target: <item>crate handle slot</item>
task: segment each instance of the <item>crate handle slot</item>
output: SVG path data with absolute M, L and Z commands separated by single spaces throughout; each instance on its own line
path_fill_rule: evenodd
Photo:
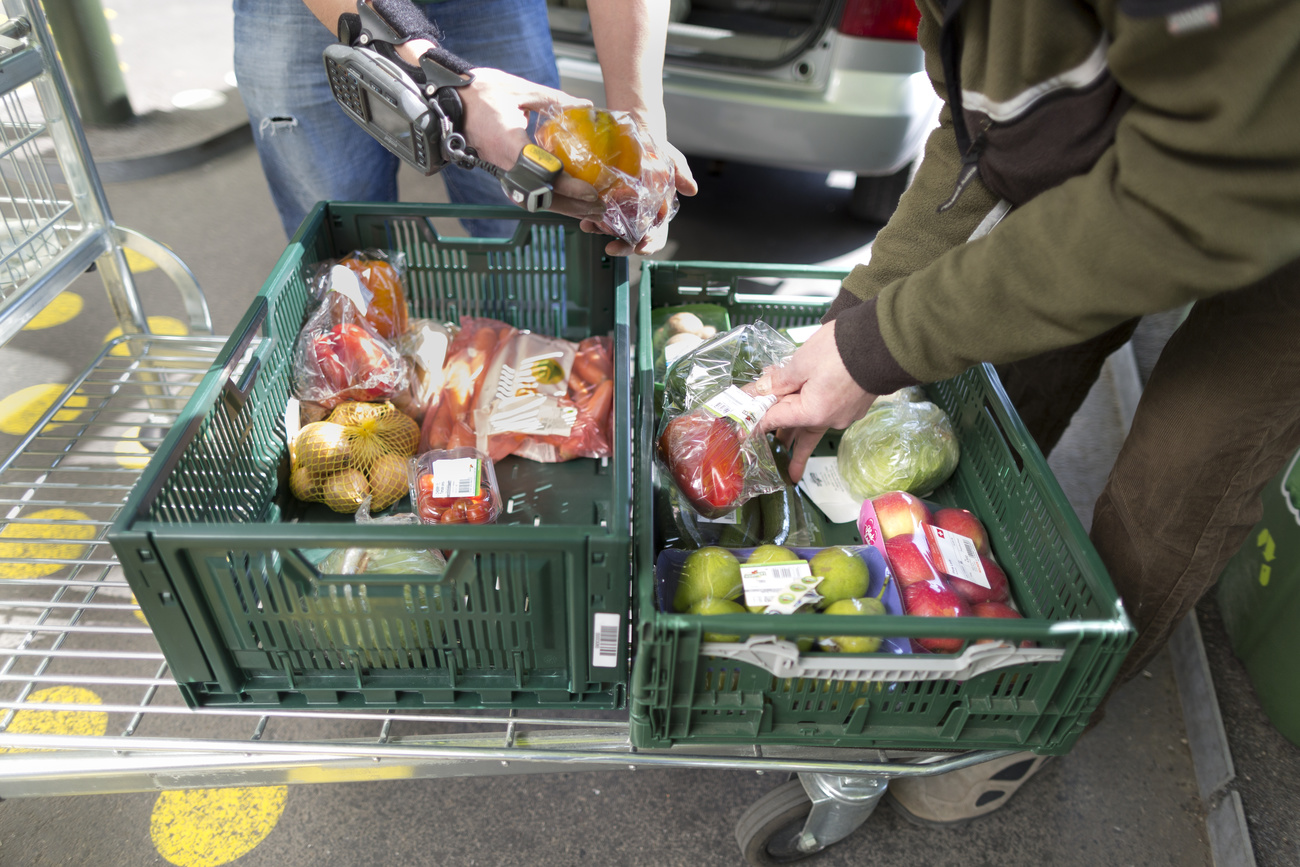
M 1058 662 L 1066 653 L 1062 648 L 1017 648 L 1004 642 L 971 645 L 958 656 L 934 654 L 889 655 L 881 657 L 855 657 L 833 654 L 831 659 L 824 659 L 828 655 L 802 656 L 794 643 L 765 636 L 754 636 L 743 642 L 702 642 L 699 652 L 701 656 L 726 658 L 755 665 L 780 678 L 810 678 L 847 681 L 889 681 L 966 680 L 989 671 L 1020 664 Z

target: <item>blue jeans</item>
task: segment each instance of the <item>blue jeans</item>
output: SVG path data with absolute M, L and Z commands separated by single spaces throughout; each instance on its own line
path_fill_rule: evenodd
M 400 160 L 352 121 L 333 100 L 321 54 L 336 38 L 300 0 L 234 0 L 234 67 L 240 94 L 246 106 L 262 166 L 285 231 L 291 236 L 317 201 L 397 201 L 397 176 Z M 442 45 L 477 66 L 494 67 L 551 87 L 559 86 L 544 0 L 442 0 L 422 7 L 443 33 Z M 509 204 L 496 179 L 484 171 L 449 166 L 440 172 L 453 203 Z M 467 230 L 478 236 L 511 235 L 514 221 L 465 220 Z

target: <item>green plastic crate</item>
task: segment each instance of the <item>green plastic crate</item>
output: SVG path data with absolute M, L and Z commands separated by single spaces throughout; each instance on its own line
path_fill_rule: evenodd
M 655 610 L 653 534 L 645 519 L 653 514 L 651 479 L 656 418 L 648 348 L 650 308 L 708 300 L 728 307 L 733 325 L 762 319 L 778 328 L 816 323 L 829 299 L 744 293 L 746 287 L 763 278 L 828 279 L 836 283 L 844 271 L 725 263 L 649 263 L 642 268 L 638 365 L 638 447 L 636 456 L 637 624 L 630 711 L 632 742 L 639 747 L 735 743 L 906 749 L 1030 749 L 1047 755 L 1068 752 L 1112 681 L 1136 634 L 1100 561 L 1041 454 L 1010 405 L 992 367 L 983 366 L 927 388 L 928 396 L 950 415 L 963 451 L 956 474 L 928 499 L 971 509 L 987 526 L 994 555 L 1010 577 L 1023 620 L 935 619 L 915 617 L 837 618 L 836 633 L 885 636 L 1032 639 L 1042 648 L 1061 650 L 1059 661 L 1019 663 L 961 680 L 905 680 L 869 682 L 777 676 L 752 663 L 699 655 L 703 629 L 745 636 L 772 632 L 770 615 L 741 614 L 700 617 Z M 783 619 L 782 633 L 813 635 L 826 631 L 824 615 L 804 614 Z M 862 544 L 855 525 L 829 525 L 828 544 Z M 832 434 L 820 446 L 819 454 L 832 454 L 839 440 Z M 905 669 L 909 656 L 879 655 Z
M 569 340 L 611 332 L 615 343 L 615 430 L 631 430 L 630 305 L 626 264 L 603 255 L 601 239 L 579 232 L 575 221 L 516 210 L 462 206 L 322 203 L 308 217 L 132 492 L 109 537 L 186 700 L 192 706 L 401 708 L 490 707 L 622 707 L 626 700 L 630 557 L 630 440 L 615 442 L 614 458 L 546 465 L 509 457 L 495 467 L 507 509 L 495 526 L 362 526 L 319 505 L 304 506 L 288 494 L 284 413 L 290 393 L 292 349 L 308 304 L 307 269 L 321 260 L 372 247 L 405 252 L 411 316 L 455 320 L 464 315 L 482 315 Z M 319 575 L 306 551 L 357 545 L 436 548 L 450 551 L 446 575 Z M 513 239 L 464 239 L 438 233 L 463 216 L 518 219 Z M 616 658 L 593 648 L 598 623 L 604 640 L 614 628 Z

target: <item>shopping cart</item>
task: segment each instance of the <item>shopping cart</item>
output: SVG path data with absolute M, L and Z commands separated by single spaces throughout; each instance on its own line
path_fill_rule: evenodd
M 0 492 L 6 512 L 0 543 L 0 737 L 0 798 L 211 787 L 653 768 L 709 768 L 798 775 L 753 804 L 737 824 L 736 839 L 750 864 L 784 863 L 812 855 L 848 835 L 870 815 L 892 777 L 935 775 L 1007 755 L 1013 748 L 900 749 L 736 738 L 698 739 L 665 729 L 670 746 L 637 748 L 627 711 L 415 710 L 391 708 L 188 706 L 106 538 L 146 463 L 120 457 L 162 443 L 218 358 L 229 362 L 231 381 L 240 382 L 256 362 L 243 348 L 221 359 L 228 340 L 212 335 L 203 294 L 187 268 L 164 246 L 114 224 L 38 3 L 5 0 L 10 19 L 0 29 L 0 82 L 5 83 L 0 202 L 7 234 L 0 241 L 0 337 L 7 340 L 93 263 L 102 279 L 124 336 L 108 343 L 0 465 Z M 189 315 L 190 337 L 152 335 L 125 259 L 127 249 L 151 259 L 173 282 Z M 669 618 L 658 627 L 690 633 L 693 624 Z M 65 723 L 56 731 L 30 721 L 56 715 Z M 46 166 L 57 163 L 63 183 L 52 182 Z M 652 642 L 657 655 L 664 651 L 662 629 Z M 737 299 L 734 279 L 721 292 Z

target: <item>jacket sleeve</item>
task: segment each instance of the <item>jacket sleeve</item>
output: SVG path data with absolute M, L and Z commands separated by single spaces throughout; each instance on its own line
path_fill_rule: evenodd
M 927 139 L 923 158 L 893 217 L 879 231 L 873 243 L 869 263 L 853 268 L 824 320 L 842 320 L 837 326 L 837 344 L 846 367 L 862 387 L 873 394 L 883 394 L 920 381 L 900 366 L 883 343 L 877 319 L 877 296 L 889 285 L 931 264 L 952 248 L 963 244 L 997 203 L 997 199 L 977 178 L 950 209 L 940 214 L 937 208 L 951 196 L 961 165 L 949 110 L 945 103 L 940 112 L 939 123 Z M 939 22 L 932 18 L 922 3 L 923 14 L 917 38 L 925 52 L 927 70 L 937 93 L 943 98 L 944 89 L 938 51 Z
M 1137 20 L 1120 16 L 1107 23 L 1113 37 L 1108 59 L 1112 74 L 1135 101 L 1118 126 L 1115 141 L 1090 170 L 1044 192 L 1013 212 L 986 238 L 953 246 L 921 267 L 876 288 L 872 330 L 860 305 L 838 313 L 837 322 L 853 321 L 855 332 L 880 340 L 874 359 L 883 347 L 898 369 L 923 382 L 953 376 L 975 363 L 1012 361 L 1085 340 L 1126 320 L 1250 285 L 1300 257 L 1300 144 L 1295 109 L 1300 99 L 1300 4 L 1278 1 L 1224 4 L 1220 26 L 1180 36 L 1169 35 L 1163 18 Z M 849 368 L 861 385 L 865 374 Z

